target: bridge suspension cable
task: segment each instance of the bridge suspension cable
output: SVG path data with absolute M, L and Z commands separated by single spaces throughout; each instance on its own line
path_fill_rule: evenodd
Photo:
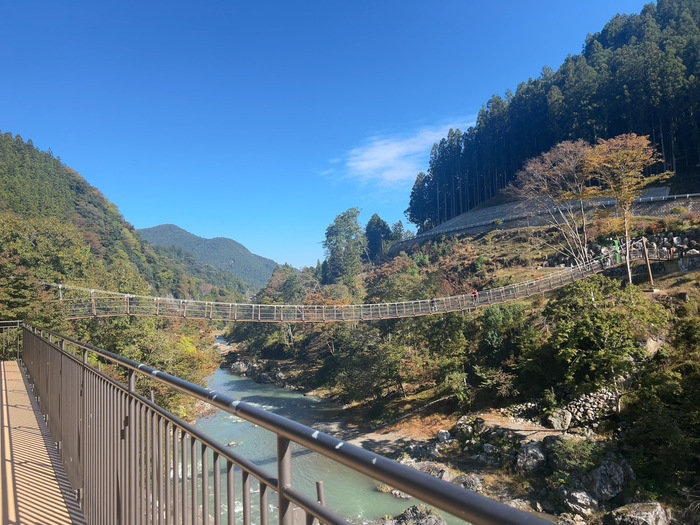
M 552 290 L 625 262 L 624 255 L 620 254 L 616 260 L 610 255 L 594 259 L 584 264 L 565 268 L 537 278 L 505 286 L 480 291 L 476 294 L 465 294 L 410 301 L 341 305 L 308 304 L 298 305 L 250 304 L 203 301 L 130 294 L 48 282 L 44 284 L 57 290 L 59 297 L 58 301 L 68 319 L 123 316 L 149 316 L 234 321 L 285 323 L 313 323 L 346 321 L 350 322 L 415 317 L 452 312 L 465 311 L 493 304 L 511 301 Z M 663 260 L 671 258 L 668 253 L 662 254 L 658 250 L 649 252 L 650 259 Z M 639 260 L 644 258 L 641 250 L 631 250 L 631 260 Z M 67 297 L 66 292 L 78 292 L 86 295 L 78 297 Z

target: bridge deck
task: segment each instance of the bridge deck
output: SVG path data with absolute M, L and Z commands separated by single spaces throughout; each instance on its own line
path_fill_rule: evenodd
M 34 400 L 28 393 L 26 381 L 16 361 L 0 361 L 0 420 L 1 424 L 0 443 L 0 523 L 11 525 L 18 524 L 86 524 L 83 516 L 68 482 L 58 454 Z

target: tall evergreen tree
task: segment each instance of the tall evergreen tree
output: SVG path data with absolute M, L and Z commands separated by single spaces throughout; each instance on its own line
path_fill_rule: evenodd
M 370 261 L 374 261 L 381 255 L 385 253 L 392 238 L 392 231 L 387 223 L 383 220 L 375 212 L 366 225 L 365 231 L 367 242 L 367 255 Z
M 323 279 L 328 283 L 342 282 L 352 289 L 355 276 L 359 274 L 362 263 L 361 259 L 366 247 L 366 237 L 358 222 L 358 217 L 360 212 L 358 208 L 353 207 L 338 215 L 332 224 L 326 228 L 326 237 L 323 244 L 327 254 L 327 269 Z

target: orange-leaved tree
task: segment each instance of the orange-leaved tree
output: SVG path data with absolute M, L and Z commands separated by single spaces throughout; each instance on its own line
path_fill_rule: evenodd
M 626 261 L 629 281 L 632 282 L 630 262 L 630 224 L 632 203 L 641 195 L 643 189 L 650 184 L 667 178 L 674 173 L 666 172 L 654 174 L 648 173 L 650 167 L 660 161 L 660 155 L 651 144 L 648 136 L 641 136 L 631 133 L 621 135 L 608 139 L 599 139 L 598 144 L 586 152 L 585 161 L 585 170 L 600 182 L 598 195 L 613 197 L 622 216 L 624 225 L 626 253 Z

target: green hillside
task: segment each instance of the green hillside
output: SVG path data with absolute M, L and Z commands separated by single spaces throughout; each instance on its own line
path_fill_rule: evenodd
M 49 152 L 38 151 L 32 143 L 10 133 L 0 134 L 0 319 L 22 319 L 63 332 L 111 351 L 162 369 L 199 384 L 218 366 L 218 356 L 211 344 L 211 328 L 206 324 L 187 321 L 128 317 L 113 319 L 92 319 L 70 322 L 63 319 L 52 292 L 45 290 L 41 281 L 52 281 L 131 293 L 156 294 L 195 299 L 241 301 L 246 286 L 232 275 L 190 259 L 177 251 L 157 250 L 147 243 L 100 192 Z M 177 394 L 165 390 L 154 392 L 157 402 L 184 418 L 192 415 L 194 406 Z
M 146 292 L 198 299 L 221 298 L 240 299 L 245 286 L 234 278 L 220 274 L 195 261 L 187 261 L 178 254 L 157 251 L 141 238 L 132 225 L 125 221 L 115 205 L 107 200 L 100 191 L 50 153 L 37 150 L 29 139 L 26 143 L 19 135 L 5 133 L 0 136 L 0 211 L 3 215 L 3 232 L 6 237 L 13 230 L 20 239 L 17 228 L 33 230 L 26 225 L 33 224 L 36 231 L 46 231 L 40 224 L 45 223 L 57 232 L 52 241 L 58 243 L 59 234 L 70 237 L 76 250 L 88 252 L 89 270 L 64 266 L 50 268 L 35 262 L 30 267 L 37 278 L 100 287 L 126 292 Z M 48 243 L 39 249 L 35 238 L 32 248 L 36 256 L 53 249 L 60 251 L 61 245 L 52 246 Z M 0 245 L 0 252 L 10 247 Z
M 232 239 L 220 237 L 208 239 L 197 236 L 175 225 L 166 224 L 138 230 L 142 237 L 154 246 L 175 246 L 192 253 L 198 262 L 211 265 L 221 270 L 231 272 L 239 278 L 252 286 L 257 290 L 266 284 L 277 265 L 275 261 L 251 253 L 246 247 Z

